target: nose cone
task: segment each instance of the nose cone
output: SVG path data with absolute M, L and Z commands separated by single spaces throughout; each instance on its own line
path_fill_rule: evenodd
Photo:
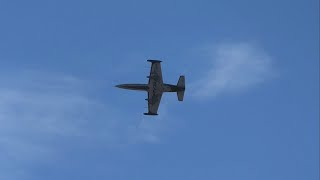
M 115 87 L 123 89 L 128 89 L 128 85 L 124 84 L 118 84 L 120 85 L 116 85 Z

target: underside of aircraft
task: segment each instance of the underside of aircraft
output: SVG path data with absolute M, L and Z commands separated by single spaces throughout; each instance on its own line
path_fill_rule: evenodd
M 175 85 L 174 85 L 163 83 L 161 64 L 162 61 L 158 60 L 147 60 L 147 61 L 152 63 L 150 72 L 149 76 L 146 77 L 149 78 L 148 84 L 124 84 L 116 85 L 116 87 L 124 89 L 133 90 L 145 91 L 149 94 L 147 99 L 144 99 L 148 101 L 148 112 L 143 114 L 146 115 L 158 115 L 158 110 L 160 103 L 162 95 L 165 92 L 176 92 L 179 101 L 183 101 L 185 89 L 185 76 L 180 76 L 177 84 Z

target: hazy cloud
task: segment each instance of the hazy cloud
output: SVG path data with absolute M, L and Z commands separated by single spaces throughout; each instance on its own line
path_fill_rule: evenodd
M 141 143 L 154 143 L 159 141 L 159 126 L 159 121 L 149 121 L 138 116 L 134 119 L 122 111 L 106 102 L 93 97 L 90 87 L 94 89 L 94 85 L 89 82 L 64 74 L 37 72 L 30 71 L 16 74 L 1 74 L 0 83 L 0 174 L 4 174 L 4 170 L 7 175 L 25 172 L 25 168 L 30 166 L 38 161 L 42 162 L 61 154 L 62 149 L 75 149 L 104 147 L 102 148 L 113 148 L 118 146 Z M 104 92 L 104 89 L 94 91 Z
M 158 110 L 159 114 L 158 116 L 142 116 L 140 121 L 139 124 L 129 126 L 129 133 L 128 138 L 129 136 L 129 140 L 128 142 L 132 144 L 145 143 L 159 143 L 161 142 L 160 135 L 162 133 L 166 130 L 166 125 L 170 124 L 170 120 L 172 121 L 171 117 L 169 121 L 167 107 L 166 103 L 162 101 L 162 103 Z
M 74 78 L 57 74 L 37 73 L 30 73 L 19 73 L 16 75 L 10 75 L 6 74 L 0 81 L 1 85 L 0 90 L 0 147 L 2 151 L 1 156 L 5 156 L 11 160 L 18 159 L 21 161 L 32 159 L 34 161 L 39 158 L 42 154 L 46 155 L 52 151 L 52 143 L 57 139 L 65 140 L 65 138 L 82 137 L 87 136 L 90 130 L 88 124 L 91 116 L 95 113 L 101 113 L 106 110 L 102 108 L 103 105 L 89 98 L 85 93 L 81 87 L 83 86 L 82 82 Z
M 197 97 L 204 97 L 202 98 L 213 97 L 225 93 L 233 93 L 246 90 L 264 81 L 273 76 L 272 59 L 265 51 L 254 44 L 248 43 L 226 43 L 224 44 L 220 44 L 216 46 L 209 46 L 202 49 L 200 53 L 205 54 L 205 59 L 209 61 L 208 67 L 209 67 L 199 79 L 191 84 L 191 94 Z

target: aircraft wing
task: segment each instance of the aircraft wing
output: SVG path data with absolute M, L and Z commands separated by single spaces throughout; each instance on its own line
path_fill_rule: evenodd
M 148 85 L 149 88 L 148 93 L 148 113 L 143 113 L 146 115 L 157 115 L 157 113 L 160 103 L 163 92 L 160 90 L 162 87 L 163 81 L 162 76 L 161 65 L 161 61 L 157 60 L 147 60 L 152 63 L 150 73 L 149 77 L 148 75 L 149 80 Z
M 152 63 L 150 73 L 151 74 L 147 77 L 149 78 L 149 83 L 147 84 L 153 84 L 154 80 L 155 81 L 159 83 L 163 83 L 162 74 L 161 65 L 161 61 L 157 60 L 149 60 L 147 61 Z
M 156 93 L 150 92 L 148 94 L 148 113 L 143 113 L 146 115 L 158 115 L 157 112 L 160 104 L 161 98 L 163 93 L 161 92 Z

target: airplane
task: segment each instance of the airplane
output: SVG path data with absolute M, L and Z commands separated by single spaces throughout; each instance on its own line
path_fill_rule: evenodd
M 146 77 L 149 78 L 148 84 L 121 84 L 114 86 L 116 87 L 124 89 L 133 90 L 146 91 L 148 94 L 148 98 L 144 100 L 148 101 L 148 113 L 144 113 L 144 115 L 158 115 L 157 113 L 161 99 L 163 93 L 166 92 L 177 92 L 178 101 L 183 101 L 184 97 L 185 87 L 185 76 L 183 75 L 180 76 L 177 85 L 174 85 L 163 83 L 161 64 L 159 64 L 163 61 L 157 60 L 147 60 L 147 61 L 152 63 L 151 66 L 150 75 Z

